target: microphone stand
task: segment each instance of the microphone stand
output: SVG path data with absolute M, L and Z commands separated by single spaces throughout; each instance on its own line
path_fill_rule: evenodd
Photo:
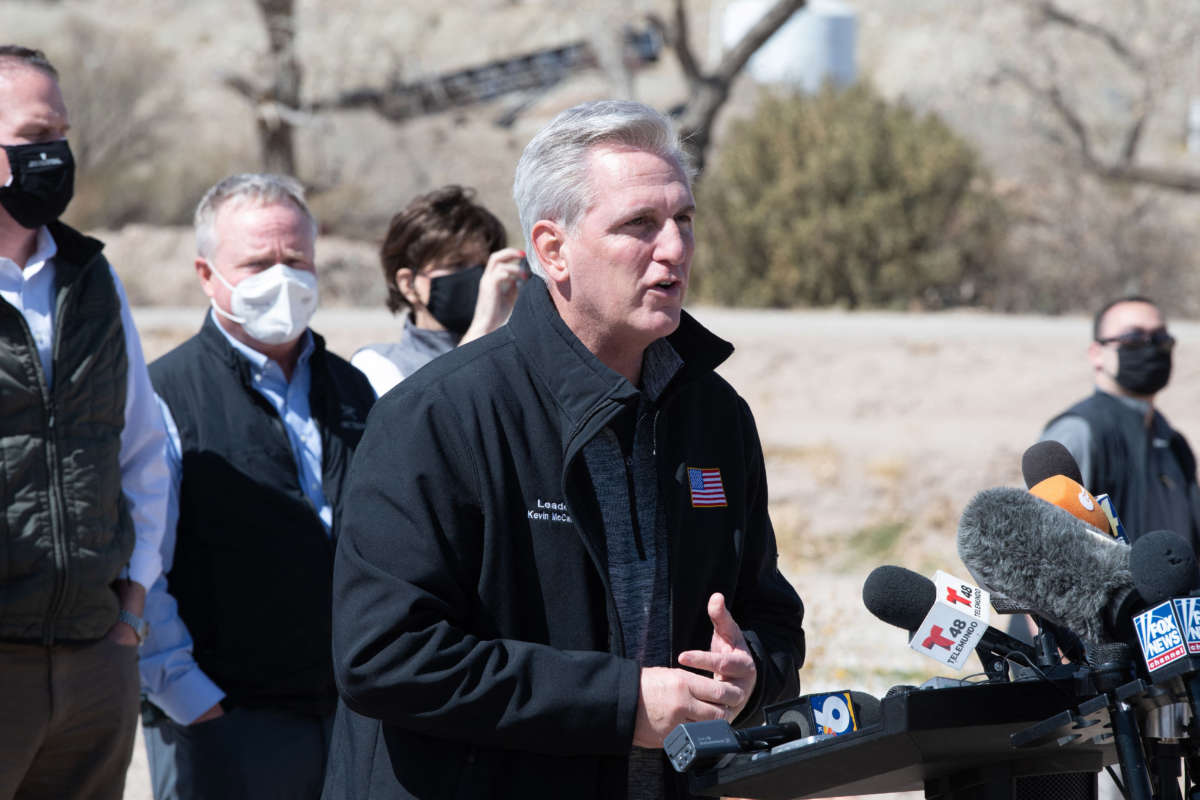
M 1126 789 L 1126 795 L 1129 800 L 1155 800 L 1136 717 L 1132 708 L 1116 695 L 1116 689 L 1130 678 L 1133 663 L 1128 645 L 1120 643 L 1091 646 L 1088 651 L 1088 660 L 1093 670 L 1093 677 L 1098 690 L 1106 695 L 1115 744 Z
M 1182 771 L 1182 749 L 1179 744 L 1160 741 L 1149 741 L 1156 796 L 1160 800 L 1183 800 L 1179 785 L 1179 781 Z
M 1183 680 L 1191 711 L 1191 718 L 1187 727 L 1188 741 L 1188 746 L 1183 759 L 1186 766 L 1187 786 L 1186 784 L 1187 800 L 1200 800 L 1200 783 L 1198 779 L 1200 773 L 1200 726 L 1200 673 L 1194 673 Z

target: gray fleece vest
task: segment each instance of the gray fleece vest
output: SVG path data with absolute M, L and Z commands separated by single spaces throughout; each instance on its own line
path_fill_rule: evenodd
M 120 451 L 126 396 L 127 357 L 117 292 L 99 242 L 56 224 L 50 228 L 57 244 L 53 387 L 48 387 L 32 336 L 19 310 L 0 300 L 0 519 L 0 640 L 98 640 L 116 622 L 119 604 L 112 584 L 133 550 L 133 525 L 121 487 Z

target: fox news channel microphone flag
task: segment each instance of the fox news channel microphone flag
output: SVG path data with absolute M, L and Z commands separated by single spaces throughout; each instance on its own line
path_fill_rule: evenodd
M 1200 597 L 1186 597 L 1167 600 L 1139 614 L 1134 617 L 1134 628 L 1148 671 L 1152 673 L 1189 655 L 1200 654 Z

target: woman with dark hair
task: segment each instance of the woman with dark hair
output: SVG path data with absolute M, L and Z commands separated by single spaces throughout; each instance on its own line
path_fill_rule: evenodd
M 397 342 L 369 345 L 356 352 L 350 362 L 365 374 L 380 396 L 433 358 L 498 328 L 507 321 L 521 285 L 529 275 L 522 250 L 506 247 L 506 234 L 500 221 L 487 209 L 473 201 L 473 190 L 451 185 L 420 196 L 393 217 L 381 249 L 381 264 L 388 291 L 387 307 L 395 314 L 406 308 L 402 338 Z

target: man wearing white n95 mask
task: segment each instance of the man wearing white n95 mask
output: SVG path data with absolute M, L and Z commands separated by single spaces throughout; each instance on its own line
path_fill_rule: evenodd
M 318 301 L 313 247 L 317 228 L 296 181 L 277 175 L 235 175 L 210 188 L 196 211 L 197 274 L 211 307 L 198 334 L 151 365 L 151 375 L 169 435 L 168 456 L 174 489 L 163 550 L 165 579 L 154 585 L 146 605 L 153 631 L 141 654 L 145 732 L 155 798 L 316 798 L 320 793 L 335 695 L 330 658 L 330 589 L 334 528 L 345 469 L 359 438 L 374 394 L 363 374 L 324 348 L 323 340 L 306 327 Z

